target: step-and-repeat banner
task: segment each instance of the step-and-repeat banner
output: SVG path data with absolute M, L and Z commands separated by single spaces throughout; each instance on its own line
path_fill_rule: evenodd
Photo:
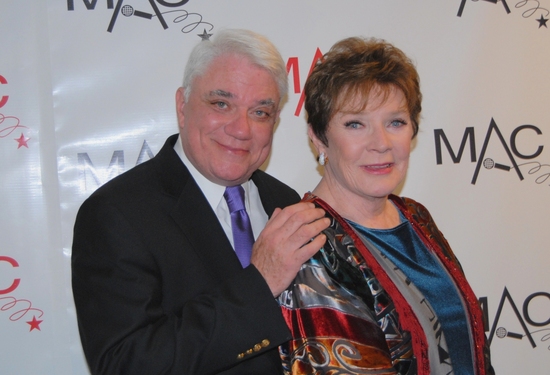
M 420 132 L 414 143 L 409 174 L 397 193 L 417 199 L 428 207 L 457 254 L 483 306 L 495 369 L 500 374 L 547 373 L 550 366 L 550 158 L 550 69 L 550 0 L 341 0 L 26 0 L 0 3 L 0 373 L 5 374 L 88 374 L 80 346 L 70 284 L 70 266 L 72 230 L 77 209 L 85 198 L 106 181 L 157 154 L 166 137 L 176 132 L 174 94 L 181 82 L 186 57 L 194 44 L 223 28 L 247 28 L 268 36 L 279 48 L 289 68 L 290 93 L 275 134 L 273 152 L 263 168 L 302 193 L 314 188 L 321 176 L 307 138 L 303 104 L 303 84 L 315 60 L 341 38 L 357 35 L 382 37 L 404 50 L 418 65 L 424 99 Z

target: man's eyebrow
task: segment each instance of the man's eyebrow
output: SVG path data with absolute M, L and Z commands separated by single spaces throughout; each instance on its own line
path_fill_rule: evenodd
M 233 93 L 225 91 L 226 90 L 213 90 L 208 93 L 208 97 L 217 97 L 230 98 L 234 98 L 235 96 Z M 265 106 L 274 106 L 276 105 L 274 100 L 270 98 L 266 99 L 264 99 L 257 101 L 258 105 Z
M 266 100 L 261 100 L 259 101 L 259 105 L 268 106 L 274 106 L 275 104 L 275 102 L 271 99 L 264 99 Z
M 223 90 L 213 90 L 209 92 L 208 96 L 212 97 L 214 96 L 218 96 L 220 97 L 231 98 L 235 96 L 231 93 Z

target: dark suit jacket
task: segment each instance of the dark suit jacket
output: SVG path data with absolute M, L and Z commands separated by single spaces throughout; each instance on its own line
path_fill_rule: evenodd
M 252 265 L 243 269 L 214 213 L 204 196 L 173 148 L 177 136 L 172 136 L 154 158 L 117 177 L 97 190 L 81 206 L 75 223 L 72 256 L 72 284 L 82 344 L 91 371 L 95 374 L 281 374 L 281 366 L 277 346 L 291 338 L 279 307 L 258 270 Z M 260 170 L 251 177 L 259 190 L 263 205 L 269 217 L 276 207 L 283 207 L 299 201 L 298 193 Z

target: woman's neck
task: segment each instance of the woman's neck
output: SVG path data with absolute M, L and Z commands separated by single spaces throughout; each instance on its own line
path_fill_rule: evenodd
M 326 183 L 323 178 L 312 193 L 327 203 L 341 216 L 365 227 L 375 229 L 389 229 L 395 227 L 401 223 L 398 210 L 391 202 L 387 196 L 381 197 L 369 197 L 357 195 L 340 188 L 335 188 Z

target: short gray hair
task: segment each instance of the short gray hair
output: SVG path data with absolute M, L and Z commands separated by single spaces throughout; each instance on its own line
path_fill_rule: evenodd
M 225 29 L 215 34 L 212 40 L 204 40 L 200 42 L 193 48 L 185 68 L 183 82 L 182 86 L 185 90 L 185 99 L 188 100 L 194 79 L 205 74 L 211 63 L 217 57 L 226 54 L 235 54 L 243 56 L 247 58 L 254 64 L 268 71 L 272 76 L 277 84 L 281 102 L 287 94 L 288 88 L 288 81 L 285 63 L 276 47 L 265 37 L 252 31 L 241 29 Z

